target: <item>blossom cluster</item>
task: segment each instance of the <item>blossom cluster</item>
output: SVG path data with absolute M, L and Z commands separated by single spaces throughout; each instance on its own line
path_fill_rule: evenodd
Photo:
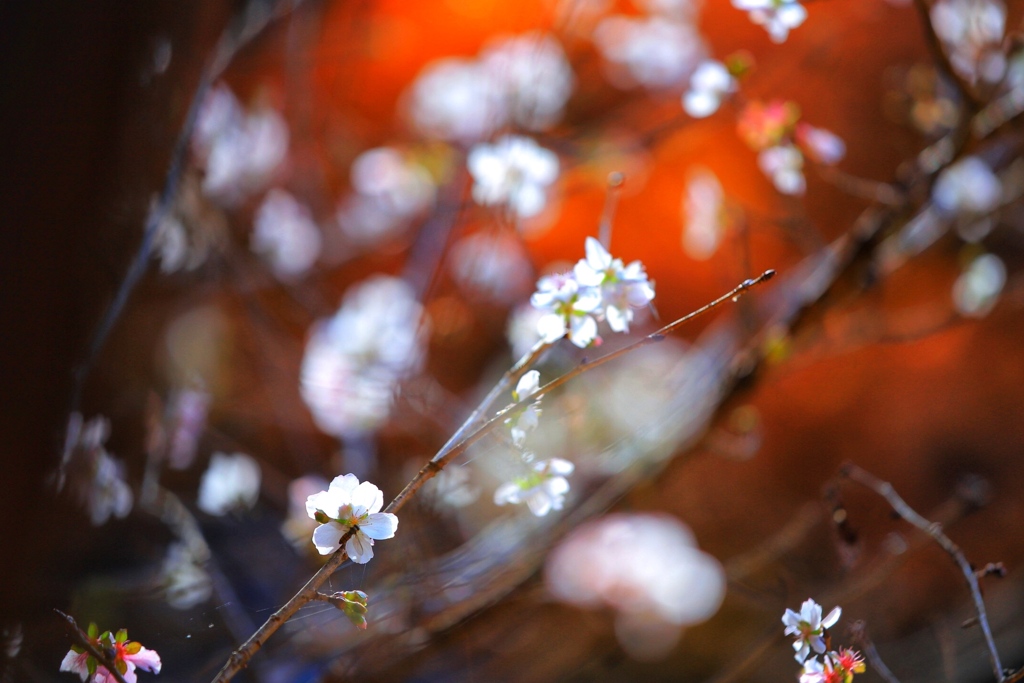
M 402 232 L 415 217 L 431 207 L 435 201 L 436 189 L 434 178 L 415 154 L 395 147 L 385 146 L 367 150 L 356 157 L 350 168 L 350 182 L 353 192 L 340 202 L 336 215 L 338 225 L 343 235 L 354 244 L 361 246 L 371 246 Z
M 138 642 L 128 640 L 127 630 L 123 629 L 112 635 L 108 630 L 99 635 L 97 626 L 93 623 L 89 627 L 87 635 L 90 643 L 95 649 L 106 653 L 119 674 L 129 683 L 137 683 L 136 668 L 159 674 L 162 665 L 159 653 L 144 647 Z M 116 677 L 83 647 L 74 644 L 62 661 L 59 670 L 78 674 L 83 682 L 96 683 L 116 683 Z
M 747 12 L 750 19 L 753 23 L 763 26 L 767 30 L 772 41 L 776 43 L 784 43 L 788 37 L 789 31 L 801 25 L 807 17 L 807 12 L 799 0 L 732 0 L 733 6 Z
M 542 212 L 547 200 L 546 188 L 558 178 L 559 166 L 557 155 L 539 145 L 533 140 L 523 136 L 505 135 L 493 144 L 483 143 L 474 146 L 467 157 L 467 164 L 474 181 L 473 198 L 480 205 L 506 205 L 512 213 L 522 218 L 530 218 Z
M 698 3 L 687 0 L 637 1 L 633 3 L 645 14 L 639 15 L 615 14 L 602 19 L 593 30 L 592 40 L 605 61 L 605 73 L 611 83 L 619 88 L 629 88 L 639 84 L 649 89 L 671 89 L 684 82 L 707 52 L 707 47 L 696 24 Z
M 64 448 L 63 460 L 69 467 L 72 477 L 72 484 L 89 514 L 91 523 L 96 527 L 104 524 L 112 517 L 125 518 L 131 510 L 134 502 L 132 491 L 124 477 L 124 466 L 107 451 L 105 443 L 110 433 L 110 423 L 105 417 L 99 416 L 85 422 L 81 414 L 73 413 L 69 419 Z
M 423 310 L 411 287 L 401 279 L 387 276 L 376 276 L 348 290 L 340 308 L 333 317 L 320 321 L 313 327 L 306 347 L 300 375 L 301 395 L 309 408 L 318 427 L 325 433 L 342 438 L 372 432 L 389 416 L 395 388 L 400 380 L 418 367 L 423 355 L 421 325 Z
M 538 321 L 538 331 L 542 339 L 550 343 L 567 335 L 574 345 L 583 348 L 600 341 L 597 322 L 604 319 L 614 332 L 627 332 L 634 316 L 633 309 L 646 306 L 655 298 L 654 284 L 648 280 L 643 264 L 637 260 L 625 266 L 621 259 L 613 258 L 598 240 L 588 236 L 585 244 L 586 258 L 580 260 L 571 272 L 541 277 L 530 303 L 545 314 Z
M 841 615 L 841 608 L 835 607 L 823 619 L 821 606 L 812 599 L 803 602 L 799 613 L 787 608 L 781 620 L 785 626 L 785 635 L 794 636 L 795 659 L 804 666 L 799 679 L 801 683 L 851 683 L 855 674 L 864 672 L 866 667 L 860 652 L 847 648 L 831 650 L 828 629 L 837 623 Z M 816 654 L 808 659 L 812 651 Z M 817 655 L 823 655 L 820 662 Z
M 530 131 L 547 130 L 561 119 L 564 106 L 572 91 L 575 79 L 561 44 L 552 35 L 539 32 L 529 32 L 521 35 L 499 37 L 484 47 L 477 59 L 447 58 L 426 65 L 406 94 L 412 124 L 428 138 L 467 143 L 483 140 L 509 123 Z
M 1002 0 L 939 0 L 930 6 L 930 18 L 936 34 L 948 52 L 951 65 L 958 73 L 970 82 L 998 83 L 1006 73 L 1007 63 L 1002 48 L 1008 10 Z
M 800 110 L 794 102 L 777 100 L 767 103 L 752 101 L 746 106 L 738 121 L 738 134 L 758 155 L 758 165 L 771 180 L 779 192 L 792 195 L 804 194 L 806 183 L 803 173 L 805 155 L 820 164 L 831 165 L 838 163 L 845 155 L 845 143 L 837 136 L 829 131 L 814 127 L 800 120 Z
M 202 185 L 203 193 L 220 204 L 231 206 L 264 187 L 284 161 L 288 150 L 289 138 L 288 127 L 280 113 L 269 107 L 259 107 L 247 112 L 227 86 L 220 83 L 209 91 L 200 108 L 192 141 L 192 147 L 196 160 L 205 170 Z
M 571 532 L 549 555 L 545 569 L 546 585 L 556 599 L 585 608 L 611 607 L 616 613 L 615 630 L 621 644 L 634 657 L 644 659 L 664 656 L 675 643 L 684 627 L 705 621 L 716 612 L 724 599 L 726 586 L 725 571 L 716 559 L 698 548 L 693 532 L 676 518 L 662 514 L 620 514 L 611 514 L 586 523 Z

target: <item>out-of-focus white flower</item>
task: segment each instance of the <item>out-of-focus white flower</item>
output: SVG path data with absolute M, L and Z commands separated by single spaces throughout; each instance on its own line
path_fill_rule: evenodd
M 659 16 L 640 18 L 617 15 L 602 20 L 594 32 L 594 41 L 609 65 L 608 76 L 617 87 L 628 87 L 635 84 L 657 89 L 674 87 L 683 83 L 707 51 L 704 41 L 694 26 L 687 22 L 675 21 Z
M 279 113 L 269 107 L 246 114 L 226 86 L 218 86 L 210 92 L 200 111 L 193 146 L 198 162 L 206 168 L 202 186 L 204 193 L 222 203 L 231 204 L 259 189 L 267 182 L 286 156 L 289 137 L 287 125 Z
M 1005 265 L 999 257 L 993 254 L 982 254 L 973 260 L 957 279 L 952 290 L 954 306 L 960 314 L 971 317 L 984 317 L 993 309 L 1005 285 L 1007 274 Z
M 950 62 L 956 71 L 972 83 L 981 80 L 992 83 L 998 82 L 1006 72 L 1006 59 L 1001 47 L 1006 25 L 1006 8 L 1002 0 L 940 0 L 931 5 L 930 16 L 935 31 L 949 53 Z
M 718 248 L 723 232 L 724 191 L 716 176 L 709 170 L 702 168 L 694 170 L 691 174 L 686 187 L 682 203 L 684 227 L 682 238 L 683 248 L 690 257 L 699 260 L 705 260 L 711 257 Z
M 391 147 L 381 147 L 365 151 L 356 158 L 351 166 L 350 181 L 354 193 L 341 202 L 336 215 L 339 228 L 348 240 L 362 246 L 370 246 L 402 232 L 415 217 L 431 206 L 435 202 L 436 189 L 433 179 L 425 167 L 401 150 Z
M 182 470 L 190 466 L 196 453 L 197 443 L 205 427 L 211 396 L 205 391 L 194 389 L 177 390 L 170 400 L 169 411 L 169 431 L 170 440 L 167 451 L 168 464 L 171 469 Z
M 721 565 L 711 556 L 699 550 L 689 529 L 679 521 L 666 515 L 636 514 L 610 514 L 582 525 L 572 532 L 549 555 L 545 569 L 546 586 L 555 598 L 585 608 L 610 607 L 617 611 L 616 630 L 624 647 L 638 647 L 630 633 L 646 623 L 659 623 L 679 628 L 705 621 L 718 610 L 725 593 L 725 576 Z M 639 654 L 649 657 L 658 655 L 648 648 Z
M 600 308 L 602 301 L 600 292 L 596 289 L 589 287 L 582 288 L 571 272 L 542 277 L 537 284 L 537 290 L 531 297 L 531 305 L 546 313 L 538 321 L 537 331 L 546 342 L 553 342 L 567 335 L 575 346 L 583 348 L 598 340 L 597 322 L 594 315 Z
M 305 475 L 290 482 L 288 486 L 288 515 L 281 528 L 282 534 L 299 550 L 307 548 L 310 535 L 318 524 L 308 516 L 305 505 L 308 498 L 312 495 L 325 490 L 329 487 L 329 482 L 320 475 Z
M 469 170 L 474 179 L 473 196 L 477 203 L 485 205 L 506 205 L 522 218 L 529 218 L 541 212 L 547 201 L 546 188 L 558 178 L 559 164 L 557 155 L 539 145 L 531 138 L 509 135 L 501 138 L 494 144 L 480 143 L 470 151 L 467 160 Z
M 404 217 L 415 215 L 433 203 L 436 191 L 433 180 L 426 168 L 394 147 L 379 147 L 362 152 L 353 162 L 351 168 L 351 185 L 359 194 L 376 199 L 389 213 Z
M 459 239 L 452 247 L 449 260 L 452 273 L 459 285 L 473 293 L 500 302 L 506 302 L 520 299 L 530 286 L 531 264 L 520 237 L 514 231 L 478 232 Z
M 419 367 L 423 357 L 421 324 L 424 312 L 411 287 L 399 278 L 376 276 L 349 289 L 339 310 L 332 318 L 317 322 L 308 340 L 300 374 L 301 393 L 318 427 L 326 433 L 339 437 L 353 436 L 373 431 L 386 419 L 390 411 L 394 389 L 398 382 Z
M 841 608 L 834 607 L 826 617 L 822 619 L 822 606 L 810 598 L 802 603 L 800 613 L 787 608 L 781 620 L 785 626 L 785 635 L 795 636 L 793 647 L 796 652 L 795 657 L 798 662 L 803 663 L 813 649 L 817 654 L 823 654 L 827 648 L 824 638 L 825 630 L 835 625 L 841 616 Z
M 207 156 L 221 134 L 230 128 L 237 126 L 244 116 L 244 111 L 231 90 L 224 83 L 218 83 L 211 88 L 202 101 L 196 120 L 192 141 L 193 150 L 203 159 Z
M 564 498 L 571 488 L 565 477 L 574 471 L 574 463 L 561 459 L 555 458 L 533 463 L 532 470 L 524 476 L 503 484 L 494 493 L 494 503 L 498 505 L 526 503 L 531 512 L 538 517 L 547 515 L 551 510 L 561 510 L 564 504 Z
M 807 17 L 807 12 L 799 0 L 732 0 L 733 6 L 741 10 L 747 11 L 751 21 L 764 27 L 768 32 L 773 42 L 782 43 L 786 41 L 789 31 L 801 25 Z
M 123 478 L 123 466 L 102 449 L 96 452 L 94 463 L 94 476 L 88 496 L 88 505 L 91 523 L 96 527 L 105 523 L 112 515 L 117 518 L 123 518 L 130 512 L 133 502 L 132 491 Z
M 840 137 L 825 129 L 817 128 L 805 123 L 801 122 L 796 125 L 795 133 L 796 141 L 811 159 L 826 165 L 833 165 L 845 158 L 846 148 L 845 143 Z
M 550 34 L 532 32 L 517 36 L 503 36 L 489 43 L 480 54 L 480 64 L 487 77 L 498 84 L 508 120 L 528 130 L 545 130 L 556 124 L 561 118 L 564 106 L 572 92 L 574 79 L 570 65 L 559 42 Z
M 1002 187 L 999 179 L 987 164 L 976 156 L 967 156 L 944 170 L 937 179 L 932 191 L 932 199 L 940 209 L 953 213 L 971 213 L 980 214 L 992 211 L 999 205 L 1002 197 Z
M 511 437 L 514 445 L 518 448 L 522 448 L 528 431 L 536 429 L 539 423 L 540 408 L 539 399 L 519 412 L 505 419 L 505 424 L 510 426 Z M 512 394 L 513 401 L 518 402 L 526 399 L 535 394 L 539 388 L 539 371 L 531 370 L 522 376 Z
M 133 493 L 124 479 L 123 464 L 112 457 L 104 445 L 110 433 L 110 422 L 104 417 L 98 416 L 85 423 L 80 413 L 73 413 L 69 419 L 64 449 L 64 462 L 70 466 L 79 498 L 89 512 L 91 522 L 95 527 L 105 524 L 111 517 L 124 518 L 131 510 L 133 503 Z
M 646 307 L 655 296 L 653 283 L 649 282 L 642 263 L 636 260 L 625 266 L 621 259 L 614 259 L 598 240 L 588 236 L 585 242 L 586 258 L 579 261 L 574 268 L 574 275 L 581 286 L 595 288 L 600 292 L 603 314 L 614 332 L 628 332 L 630 323 L 633 318 L 633 308 Z
M 365 565 L 372 558 L 374 541 L 392 538 L 397 530 L 398 518 L 395 514 L 379 512 L 383 505 L 383 494 L 379 488 L 368 482 L 360 483 L 356 475 L 348 474 L 334 478 L 327 490 L 309 496 L 306 502 L 307 515 L 321 524 L 313 532 L 312 538 L 318 552 L 322 555 L 327 555 L 338 549 L 342 537 L 351 530 L 355 531 L 346 542 L 345 551 L 352 562 Z
M 704 118 L 716 112 L 724 98 L 738 89 L 738 82 L 729 72 L 725 65 L 715 60 L 705 60 L 696 69 L 691 76 L 689 89 L 683 96 L 682 101 L 684 109 L 689 115 L 695 118 Z
M 220 516 L 237 509 L 251 509 L 258 501 L 261 479 L 261 472 L 258 463 L 248 455 L 241 453 L 229 455 L 217 452 L 213 454 L 208 468 L 201 479 L 197 502 L 198 507 L 205 513 L 216 516 Z
M 212 581 L 209 575 L 201 566 L 202 560 L 195 557 L 192 551 L 183 543 L 173 543 L 168 549 L 161 572 L 163 588 L 168 604 L 175 609 L 183 610 L 191 608 L 208 600 L 212 593 Z
M 784 194 L 795 195 L 802 195 L 806 188 L 806 182 L 802 171 L 804 158 L 799 149 L 789 143 L 763 149 L 758 155 L 758 164 L 761 169 L 772 181 L 778 191 Z
M 446 58 L 428 64 L 420 73 L 411 87 L 408 98 L 411 119 L 417 130 L 428 137 L 457 142 L 471 143 L 485 138 L 507 122 L 501 88 L 475 60 Z
M 481 492 L 480 488 L 472 483 L 469 467 L 449 465 L 427 482 L 423 488 L 436 507 L 447 506 L 458 508 L 464 507 L 478 500 Z
M 525 304 L 514 309 L 509 316 L 506 329 L 506 338 L 511 348 L 513 357 L 517 360 L 521 358 L 535 346 L 542 338 L 538 328 L 540 320 L 546 313 L 529 304 Z
M 322 248 L 322 239 L 319 229 L 314 221 L 308 208 L 286 191 L 275 188 L 268 193 L 256 213 L 251 244 L 252 249 L 266 258 L 275 274 L 283 280 L 303 276 L 316 261 Z

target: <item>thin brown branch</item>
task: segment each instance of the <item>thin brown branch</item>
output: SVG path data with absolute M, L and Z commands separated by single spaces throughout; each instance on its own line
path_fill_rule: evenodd
M 249 638 L 244 644 L 233 652 L 212 683 L 225 683 L 245 667 L 252 657 L 274 633 L 290 619 L 299 609 L 317 598 L 319 589 L 347 558 L 344 546 L 356 529 L 352 528 L 341 537 L 339 548 L 329 559 L 288 602 L 279 609 L 258 629 Z
M 850 628 L 850 632 L 855 643 L 859 644 L 873 671 L 888 683 L 900 683 L 899 679 L 894 675 L 881 658 L 873 642 L 867 634 L 866 624 L 861 620 L 857 620 Z
M 841 469 L 841 476 L 848 478 L 872 490 L 887 501 L 897 515 L 929 536 L 952 557 L 962 572 L 970 590 L 978 618 L 978 622 L 982 630 L 988 650 L 990 661 L 997 681 L 1004 682 L 1005 677 L 988 620 L 986 610 L 975 571 L 957 545 L 942 532 L 940 524 L 927 520 L 907 504 L 898 494 L 890 483 L 883 481 L 856 465 L 849 463 Z
M 102 666 L 108 670 L 118 683 L 128 683 L 117 669 L 115 664 L 106 653 L 95 647 L 86 634 L 78 626 L 73 617 L 59 610 L 53 609 L 64 620 L 68 632 L 75 644 L 83 649 L 91 656 Z

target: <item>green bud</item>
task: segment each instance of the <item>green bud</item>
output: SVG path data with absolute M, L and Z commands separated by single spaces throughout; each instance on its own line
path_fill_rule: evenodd
M 314 518 L 318 523 L 323 524 L 329 523 L 331 521 L 329 517 L 321 510 L 317 510 L 314 514 Z

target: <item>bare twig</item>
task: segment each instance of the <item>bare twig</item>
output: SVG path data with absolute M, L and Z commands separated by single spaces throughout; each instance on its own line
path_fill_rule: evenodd
M 114 663 L 107 654 L 95 647 L 86 634 L 78 626 L 74 618 L 55 608 L 54 610 L 65 622 L 69 634 L 74 641 L 76 645 L 82 648 L 101 665 L 108 670 L 115 679 L 120 683 L 127 683 L 125 679 L 117 669 Z
M 868 636 L 865 622 L 859 619 L 849 628 L 854 641 L 859 644 L 863 651 L 874 672 L 888 683 L 900 683 L 899 679 L 894 675 L 881 658 L 873 642 Z
M 841 469 L 841 475 L 854 481 L 872 490 L 887 501 L 895 513 L 930 537 L 953 558 L 959 567 L 969 587 L 988 650 L 991 664 L 997 681 L 1004 682 L 1005 677 L 988 620 L 976 573 L 958 546 L 942 532 L 941 525 L 927 520 L 909 506 L 898 494 L 890 483 L 883 481 L 856 465 L 848 463 Z

